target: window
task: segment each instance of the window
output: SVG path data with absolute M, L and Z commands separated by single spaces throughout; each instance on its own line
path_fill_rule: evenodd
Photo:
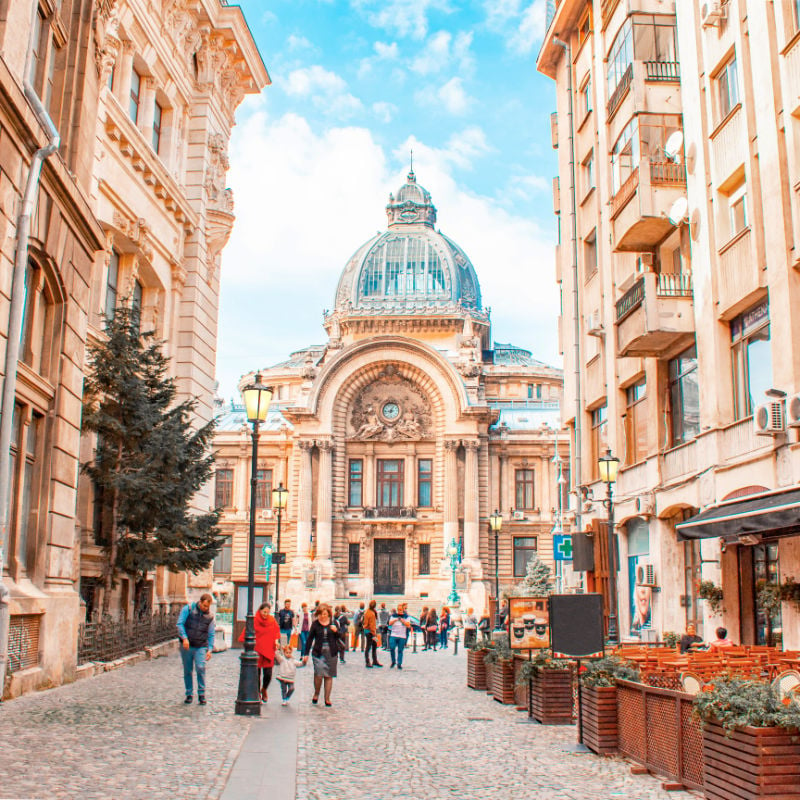
M 7 543 L 13 540 L 13 551 L 18 565 L 25 569 L 28 565 L 28 546 L 31 523 L 36 518 L 31 516 L 32 500 L 39 501 L 34 496 L 35 471 L 39 432 L 42 416 L 34 411 L 28 420 L 29 410 L 19 404 L 15 404 L 12 416 L 12 440 L 10 450 L 10 468 L 11 492 L 9 512 L 9 534 L 6 538 Z
M 569 467 L 562 463 L 561 473 L 562 481 L 563 481 L 560 485 L 560 494 L 561 510 L 566 511 L 570 508 L 570 491 L 571 487 L 570 480 L 570 472 Z
M 218 508 L 231 508 L 233 505 L 233 469 L 217 469 L 215 475 L 215 506 Z
M 584 276 L 586 280 L 592 277 L 597 271 L 598 262 L 597 257 L 596 228 L 584 238 L 583 255 L 584 253 Z
M 213 570 L 214 576 L 230 576 L 232 565 L 232 542 L 229 536 L 223 543 L 220 551 L 213 561 Z
M 584 196 L 590 191 L 595 188 L 595 177 L 594 154 L 593 148 L 583 161 L 581 170 Z
M 33 29 L 31 33 L 32 50 L 31 54 L 30 71 L 28 75 L 28 80 L 42 101 L 45 108 L 49 109 L 52 101 L 52 94 L 55 71 L 56 50 L 51 25 L 51 19 L 44 14 L 40 7 L 35 16 Z
M 263 547 L 267 544 L 272 544 L 272 536 L 254 536 L 254 549 L 253 560 L 255 572 L 264 574 L 266 569 L 266 563 L 263 552 Z
M 636 14 L 633 19 L 634 56 L 636 60 L 648 62 L 678 62 L 675 17 L 670 15 L 650 15 Z
M 273 473 L 271 469 L 258 469 L 256 476 L 256 508 L 261 509 L 266 509 L 271 508 L 272 502 L 272 481 Z
M 591 441 L 592 445 L 591 460 L 591 472 L 593 480 L 599 478 L 598 458 L 605 453 L 608 445 L 608 431 L 607 406 L 602 406 L 591 411 Z
M 632 173 L 638 169 L 640 158 L 640 144 L 638 128 L 638 121 L 635 117 L 625 127 L 613 147 L 611 156 L 612 174 L 612 192 L 616 194 Z
M 639 562 L 649 562 L 649 527 L 647 521 L 641 518 L 632 518 L 624 526 L 627 540 L 628 562 L 628 583 L 630 622 L 630 634 L 637 637 L 641 637 L 641 630 L 651 628 L 652 616 L 652 587 L 636 585 L 636 573 Z
M 106 288 L 105 315 L 108 320 L 113 320 L 117 301 L 119 272 L 119 253 L 114 249 L 112 249 L 109 261 Z
M 765 301 L 731 321 L 731 341 L 732 371 L 734 394 L 734 417 L 738 420 L 752 415 L 755 402 L 760 402 L 766 392 L 773 384 L 769 313 L 768 301 Z
M 157 100 L 154 103 L 154 113 L 152 135 L 152 147 L 156 154 L 159 154 L 162 128 L 162 123 L 163 111 L 162 107 Z
M 348 574 L 355 575 L 360 574 L 360 545 L 357 543 L 348 543 Z
M 674 446 L 698 436 L 699 430 L 699 392 L 697 368 L 697 355 L 696 346 L 693 346 L 668 362 L 669 400 L 670 405 L 669 412 L 670 427 L 669 436 L 670 446 Z
M 25 276 L 23 304 L 23 315 L 20 342 L 20 359 L 39 374 L 47 374 L 50 369 L 50 360 L 55 321 L 55 306 L 53 294 L 46 278 L 45 271 L 32 260 L 28 265 Z
M 513 537 L 513 568 L 515 577 L 524 577 L 527 572 L 527 568 L 529 561 L 537 554 L 537 537 Z
M 610 100 L 618 86 L 626 76 L 627 70 L 631 67 L 633 59 L 633 41 L 631 21 L 629 17 L 625 22 L 615 38 L 608 57 L 607 80 L 607 87 L 608 97 Z
M 527 393 L 528 399 L 535 399 L 539 400 L 542 399 L 542 386 L 541 382 L 536 384 L 527 384 Z
M 426 575 L 430 574 L 430 557 L 431 547 L 430 543 L 421 543 L 419 546 L 419 575 Z
M 647 455 L 647 433 L 648 429 L 645 403 L 646 383 L 643 379 L 626 389 L 626 408 L 625 425 L 626 447 L 626 463 L 633 464 L 645 459 Z
M 580 97 L 581 109 L 585 118 L 593 109 L 592 96 L 592 85 L 591 80 L 589 77 L 582 86 L 580 90 Z
M 426 296 L 443 296 L 447 291 L 445 276 L 439 256 L 426 239 L 418 237 L 399 236 L 379 242 L 367 255 L 361 277 L 361 294 L 365 297 L 376 297 L 386 296 L 402 298 L 422 298 Z
M 135 125 L 138 121 L 138 116 L 140 97 L 141 77 L 134 67 L 132 71 L 130 95 L 129 100 L 129 116 Z
M 143 286 L 137 279 L 134 283 L 131 307 L 131 320 L 133 327 L 137 330 L 139 330 L 141 323 L 142 310 L 143 292 Z
M 729 196 L 729 207 L 730 233 L 731 239 L 746 228 L 748 224 L 746 206 L 746 186 L 743 185 Z
M 716 79 L 717 91 L 717 96 L 719 111 L 719 121 L 723 120 L 739 102 L 738 71 L 737 62 L 734 54 L 730 59 L 722 68 L 719 72 Z
M 432 506 L 432 459 L 418 459 L 418 506 L 427 508 Z
M 361 507 L 363 504 L 362 496 L 363 482 L 363 461 L 360 459 L 350 459 L 349 464 L 348 505 L 352 507 Z
M 579 43 L 581 44 L 591 35 L 592 29 L 592 11 L 591 4 L 589 4 L 579 22 L 578 28 L 579 38 Z
M 377 506 L 387 508 L 398 508 L 403 506 L 404 461 L 400 460 L 379 459 L 377 474 Z
M 534 470 L 525 468 L 515 470 L 515 508 L 520 509 L 531 510 L 535 508 L 534 487 Z

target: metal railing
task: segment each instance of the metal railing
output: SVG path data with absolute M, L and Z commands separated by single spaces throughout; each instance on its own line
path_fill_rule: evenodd
M 611 199 L 610 204 L 611 218 L 615 219 L 634 195 L 639 185 L 639 166 L 630 174 Z
M 132 619 L 105 617 L 79 625 L 78 642 L 78 665 L 94 661 L 105 662 L 114 660 L 177 637 L 176 624 L 180 609 L 174 609 Z
M 418 510 L 414 507 L 365 507 L 363 511 L 363 516 L 365 519 L 380 518 L 416 518 Z
M 683 164 L 670 161 L 650 160 L 650 178 L 651 184 L 660 184 L 684 186 L 686 183 L 686 172 Z
M 660 273 L 657 277 L 657 297 L 692 297 L 692 282 L 690 273 Z
M 644 278 L 640 277 L 631 287 L 616 303 L 616 319 L 618 323 L 627 316 L 639 306 L 644 301 Z
M 607 104 L 607 117 L 612 117 L 614 113 L 618 108 L 631 85 L 633 77 L 633 62 L 627 67 L 620 80 L 610 97 Z
M 679 62 L 667 61 L 645 61 L 646 73 L 646 78 L 648 81 L 663 82 L 680 82 L 680 66 Z

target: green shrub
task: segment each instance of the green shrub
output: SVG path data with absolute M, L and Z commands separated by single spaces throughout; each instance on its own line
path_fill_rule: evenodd
M 610 687 L 615 686 L 617 680 L 639 681 L 639 669 L 631 662 L 626 661 L 616 656 L 608 656 L 601 659 L 587 662 L 584 669 L 580 675 L 580 683 L 586 687 Z

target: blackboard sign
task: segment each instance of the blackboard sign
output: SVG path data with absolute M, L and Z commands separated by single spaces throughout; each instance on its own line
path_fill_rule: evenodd
M 579 658 L 593 657 L 602 655 L 604 647 L 603 614 L 603 599 L 601 594 L 561 594 L 550 596 L 550 605 L 551 647 L 555 656 Z

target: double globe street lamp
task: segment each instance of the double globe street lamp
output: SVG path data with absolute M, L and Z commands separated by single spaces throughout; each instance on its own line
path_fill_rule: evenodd
M 243 388 L 242 393 L 248 421 L 252 424 L 252 448 L 248 559 L 247 612 L 245 626 L 244 647 L 240 659 L 240 672 L 235 714 L 260 717 L 261 705 L 258 676 L 258 657 L 255 651 L 255 637 L 253 607 L 254 583 L 256 500 L 258 477 L 258 444 L 259 426 L 265 422 L 273 394 L 273 388 L 262 384 L 260 373 L 256 373 L 253 383 Z
M 273 509 L 277 514 L 277 550 L 274 555 L 274 561 L 276 569 L 275 602 L 275 614 L 278 611 L 279 593 L 280 565 L 284 562 L 284 555 L 281 550 L 281 524 L 282 514 L 286 507 L 289 491 L 280 483 L 278 487 L 272 490 L 272 505 Z
M 502 527 L 502 514 L 497 510 L 489 516 L 490 529 L 494 535 L 494 542 L 495 592 L 495 601 L 496 605 L 495 612 L 495 630 L 502 630 L 499 591 L 499 533 Z
M 448 596 L 447 601 L 451 606 L 456 607 L 460 604 L 460 598 L 457 591 L 456 582 L 456 571 L 460 561 L 460 549 L 453 537 L 447 548 L 446 553 L 450 560 L 450 564 L 452 577 L 452 583 L 450 595 Z
M 613 484 L 616 482 L 620 460 L 612 454 L 610 448 L 607 448 L 606 454 L 600 457 L 598 461 L 600 479 L 607 485 L 607 496 L 602 502 L 608 512 L 607 528 L 609 583 L 609 606 L 608 639 L 611 644 L 619 643 L 618 618 L 618 602 L 616 582 L 617 570 L 617 553 L 615 545 L 613 495 Z

